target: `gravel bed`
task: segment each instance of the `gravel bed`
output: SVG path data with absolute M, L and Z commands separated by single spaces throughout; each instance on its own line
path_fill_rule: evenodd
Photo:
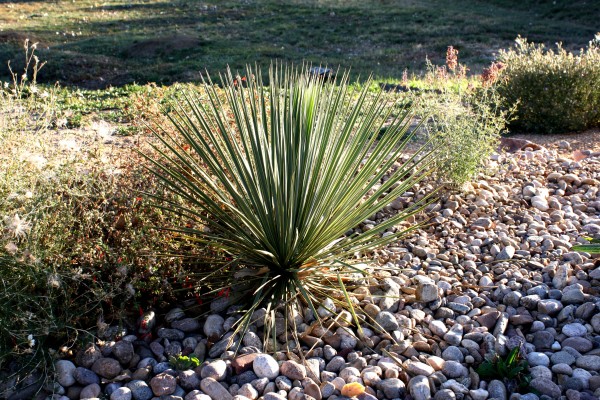
M 368 268 L 373 274 L 367 284 L 351 293 L 367 315 L 373 317 L 382 329 L 364 327 L 364 340 L 359 340 L 356 328 L 343 323 L 319 327 L 311 311 L 292 316 L 298 325 L 299 344 L 289 335 L 281 336 L 278 351 L 264 354 L 262 310 L 256 311 L 257 320 L 243 337 L 234 337 L 234 344 L 241 343 L 241 350 L 236 357 L 228 346 L 234 322 L 234 306 L 213 303 L 213 314 L 198 319 L 175 306 L 165 317 L 147 312 L 135 332 L 110 327 L 96 341 L 79 350 L 74 358 L 57 361 L 53 399 L 167 400 L 288 399 L 407 399 L 421 400 L 550 399 L 588 400 L 600 398 L 600 260 L 569 249 L 586 236 L 600 235 L 600 153 L 587 152 L 585 160 L 564 159 L 556 150 L 541 149 L 493 156 L 487 165 L 485 177 L 427 209 L 432 224 L 397 245 L 377 252 Z M 482 381 L 474 369 L 494 352 L 503 356 L 518 345 L 529 364 L 534 393 L 519 394 L 502 380 Z M 369 229 L 389 215 L 409 205 L 417 194 L 407 193 L 356 229 Z M 194 355 L 205 362 L 193 369 L 176 370 L 167 360 L 177 354 Z M 284 324 L 283 314 L 277 323 Z

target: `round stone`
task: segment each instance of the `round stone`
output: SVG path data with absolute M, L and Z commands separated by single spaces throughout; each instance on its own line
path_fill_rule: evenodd
M 386 311 L 382 311 L 377 315 L 376 319 L 376 323 L 385 331 L 393 331 L 398 329 L 399 325 L 395 317 L 392 313 Z
M 567 351 L 561 351 L 554 353 L 550 358 L 551 361 L 552 359 L 552 364 L 565 364 L 570 365 L 574 363 L 575 362 L 575 358 L 572 354 Z
M 589 371 L 600 371 L 600 356 L 594 355 L 584 355 L 577 358 L 576 363 L 577 367 L 579 367 Z
M 541 378 L 536 378 L 531 380 L 530 387 L 536 390 L 541 394 L 548 396 L 553 399 L 558 399 L 561 395 L 561 390 L 559 386 L 549 379 Z
M 206 365 L 201 369 L 200 374 L 201 378 L 205 378 L 209 377 L 215 379 L 216 381 L 220 381 L 225 379 L 227 375 L 227 364 L 222 360 L 216 360 Z
M 185 336 L 184 332 L 181 331 L 177 329 L 161 328 L 157 331 L 157 336 L 160 338 L 166 339 L 174 341 L 178 341 L 183 340 Z
M 586 335 L 587 334 L 587 330 L 584 325 L 583 325 L 579 323 L 569 323 L 571 324 L 566 324 L 562 329 L 562 333 L 569 337 L 581 337 Z
M 148 367 L 152 368 L 157 365 L 157 361 L 154 358 L 150 357 L 146 357 L 139 361 L 138 365 L 137 363 L 137 367 L 138 369 L 142 368 L 146 368 Z
M 448 346 L 442 353 L 442 358 L 447 361 L 455 361 L 459 362 L 459 363 L 464 361 L 464 355 L 460 349 L 456 346 Z
M 485 400 L 487 399 L 489 395 L 488 391 L 487 391 L 483 389 L 478 389 L 476 390 L 470 390 L 469 393 L 472 399 L 475 400 Z
M 118 361 L 112 358 L 101 358 L 96 360 L 92 366 L 92 371 L 101 377 L 108 379 L 112 379 L 119 375 L 122 370 L 121 366 Z
M 338 372 L 342 369 L 346 362 L 344 358 L 340 356 L 336 356 L 331 359 L 331 361 L 326 365 L 325 370 L 327 371 L 334 372 Z
M 429 365 L 418 361 L 414 361 L 409 359 L 405 363 L 405 367 L 408 372 L 413 375 L 418 375 L 427 376 L 431 375 L 436 371 Z
M 198 331 L 200 329 L 201 325 L 196 318 L 184 318 L 184 319 L 173 321 L 171 325 L 172 328 L 182 331 L 187 333 L 190 332 Z
M 55 363 L 55 367 L 56 379 L 58 383 L 64 387 L 68 387 L 74 385 L 76 382 L 74 375 L 76 367 L 71 361 L 65 360 L 60 360 Z
M 463 366 L 460 362 L 450 360 L 446 360 L 442 369 L 442 373 L 447 377 L 453 379 L 455 378 L 466 377 L 468 376 L 468 372 L 467 368 Z
M 125 365 L 129 363 L 133 357 L 134 353 L 134 348 L 132 343 L 127 341 L 122 340 L 116 343 L 112 348 L 112 352 L 114 356 L 120 363 Z
M 552 366 L 552 372 L 555 374 L 572 375 L 573 371 L 573 370 L 568 364 L 560 363 L 561 364 L 556 364 Z
M 419 283 L 416 289 L 415 296 L 418 301 L 426 303 L 434 301 L 438 299 L 439 295 L 439 290 L 438 286 L 432 283 Z
M 553 316 L 559 313 L 563 309 L 563 305 L 559 300 L 549 299 L 540 300 L 537 304 L 537 308 L 539 313 L 548 315 Z
M 93 343 L 89 343 L 77 353 L 76 359 L 75 361 L 78 366 L 89 369 L 94 363 L 97 359 L 102 358 L 102 354 L 100 348 Z
M 463 335 L 463 327 L 462 325 L 457 323 L 453 326 L 450 329 L 443 337 L 446 342 L 451 345 L 458 346 L 460 343 L 462 339 Z
M 490 398 L 495 398 L 501 400 L 506 400 L 507 398 L 507 389 L 503 382 L 498 380 L 493 380 L 489 383 L 488 388 L 488 393 Z
M 432 320 L 429 324 L 429 328 L 433 334 L 442 337 L 447 333 L 448 329 L 445 324 L 441 321 L 437 320 Z
M 119 382 L 114 382 L 107 384 L 104 389 L 104 393 L 109 396 L 116 390 L 121 387 L 123 386 L 123 384 Z
M 131 400 L 132 398 L 132 394 L 131 390 L 127 387 L 120 387 L 113 391 L 110 395 L 110 400 Z
M 600 314 L 595 314 L 592 318 L 590 322 L 593 328 L 595 333 L 600 333 Z M 598 271 L 600 271 L 600 268 L 598 268 Z
M 533 342 L 534 347 L 535 346 L 536 350 L 541 350 L 550 349 L 555 340 L 553 334 L 549 332 L 545 331 L 539 331 L 534 333 Z
M 195 371 L 191 370 L 186 370 L 184 371 L 180 371 L 178 375 L 179 383 L 183 389 L 188 390 L 194 390 L 200 388 L 200 380 Z
M 410 394 L 414 400 L 427 400 L 431 399 L 431 389 L 428 378 L 424 376 L 416 376 L 411 378 L 409 382 L 408 387 Z
M 405 385 L 400 379 L 394 378 L 385 379 L 380 382 L 379 386 L 383 392 L 386 398 L 391 399 L 398 398 L 402 398 L 405 393 Z
M 336 311 L 336 307 L 334 302 L 333 300 L 329 298 L 325 298 L 323 301 L 322 305 L 318 306 L 317 313 L 320 317 L 324 318 L 333 316 L 335 311 Z
M 100 384 L 100 379 L 97 374 L 87 368 L 77 367 L 73 374 L 78 384 L 85 386 L 95 383 Z
M 552 378 L 552 374 L 551 370 L 547 367 L 540 365 L 533 367 L 530 368 L 530 373 L 533 379 L 534 378 L 539 378 L 550 379 Z
M 283 390 L 287 392 L 291 390 L 292 388 L 292 381 L 288 378 L 284 376 L 278 376 L 275 380 L 275 384 L 279 390 Z
M 265 377 L 269 379 L 275 379 L 279 374 L 280 370 L 279 365 L 275 359 L 271 356 L 267 354 L 260 354 L 253 360 L 253 370 L 257 377 L 261 378 Z
M 353 367 L 349 367 L 342 369 L 339 373 L 339 377 L 341 377 L 345 382 L 349 382 L 353 381 L 353 379 L 361 376 L 360 372 L 357 368 Z
M 249 399 L 256 399 L 260 396 L 259 395 L 258 391 L 249 383 L 242 385 L 238 391 L 238 395 L 243 396 Z
M 527 355 L 527 360 L 531 367 L 540 366 L 548 367 L 550 365 L 550 361 L 549 357 L 545 354 L 540 352 L 532 352 Z
M 130 389 L 133 400 L 149 400 L 154 396 L 151 388 L 148 386 L 146 382 L 139 380 L 134 380 L 126 384 L 126 387 Z
M 590 372 L 584 369 L 580 368 L 574 368 L 573 370 L 572 377 L 576 378 L 580 380 L 584 383 L 584 387 L 588 387 L 592 376 Z
M 435 393 L 434 400 L 456 400 L 456 394 L 450 389 L 442 389 L 440 390 L 439 390 Z
M 150 386 L 155 396 L 160 396 L 169 395 L 174 393 L 177 385 L 177 381 L 175 377 L 167 373 L 161 373 L 152 378 L 150 382 Z
M 184 311 L 180 308 L 173 308 L 166 314 L 164 318 L 166 322 L 170 324 L 174 321 L 181 319 L 185 317 L 185 315 Z
M 225 320 L 219 314 L 213 314 L 208 316 L 205 322 L 203 327 L 203 331 L 207 337 L 214 341 L 220 338 L 225 332 L 224 328 L 224 324 Z
M 218 382 L 211 378 L 205 378 L 201 380 L 200 386 L 201 390 L 208 395 L 211 399 L 228 400 L 232 399 L 231 394 Z
M 583 337 L 570 337 L 563 340 L 562 345 L 564 347 L 569 347 L 576 350 L 581 353 L 586 353 L 593 349 L 593 345 L 591 341 Z
M 80 399 L 91 399 L 100 397 L 101 389 L 98 383 L 92 383 L 92 384 L 86 386 L 81 390 L 80 395 Z
M 305 366 L 298 363 L 294 361 L 284 361 L 280 367 L 280 373 L 292 380 L 303 380 L 306 376 L 307 372 Z
M 579 288 L 574 290 L 570 290 L 562 294 L 561 301 L 564 305 L 575 304 L 579 304 L 583 303 L 585 299 L 583 291 L 582 292 Z
M 260 338 L 256 333 L 250 331 L 245 334 L 243 338 L 243 342 L 244 346 L 257 347 L 255 348 L 262 349 L 263 347 L 262 341 Z
M 501 252 L 497 254 L 496 259 L 497 260 L 508 260 L 513 258 L 516 249 L 512 246 L 506 246 Z

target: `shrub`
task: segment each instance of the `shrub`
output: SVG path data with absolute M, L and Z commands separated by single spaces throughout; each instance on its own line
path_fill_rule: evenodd
M 52 354 L 64 355 L 58 350 L 70 347 L 87 335 L 86 330 L 126 317 L 128 312 L 137 312 L 139 307 L 174 299 L 174 291 L 183 288 L 185 276 L 181 274 L 180 259 L 171 257 L 153 258 L 155 252 L 170 253 L 186 242 L 174 241 L 168 232 L 156 234 L 152 226 L 167 224 L 166 218 L 155 209 L 147 207 L 136 190 L 156 191 L 155 178 L 139 167 L 140 157 L 133 150 L 110 148 L 95 140 L 95 132 L 81 130 L 75 138 L 51 130 L 59 116 L 56 107 L 56 88 L 37 86 L 31 70 L 34 64 L 27 66 L 21 75 L 13 74 L 13 82 L 3 84 L 0 93 L 0 305 L 0 398 L 7 398 L 12 385 L 37 368 L 37 372 L 48 372 Z M 64 147 L 75 141 L 86 146 L 80 151 Z M 10 378 L 1 374 L 8 370 L 13 374 Z M 28 52 L 31 62 L 37 60 Z
M 501 98 L 493 87 L 477 87 L 465 77 L 467 67 L 458 63 L 456 50 L 450 46 L 447 55 L 447 66 L 435 66 L 430 63 L 424 80 L 429 89 L 410 93 L 415 100 L 417 113 L 424 121 L 424 127 L 428 137 L 441 149 L 435 162 L 439 163 L 438 177 L 441 181 L 459 186 L 474 178 L 491 154 L 497 150 L 500 137 L 510 119 L 511 110 L 500 110 Z
M 525 38 L 517 38 L 515 48 L 500 52 L 499 61 L 505 66 L 500 72 L 496 85 L 498 92 L 504 99 L 504 106 L 509 107 L 516 106 L 516 119 L 510 123 L 511 130 L 533 132 L 542 134 L 549 133 L 578 132 L 593 127 L 600 126 L 600 65 L 600 33 L 590 45 L 576 54 L 567 52 L 559 43 L 555 51 L 533 43 L 528 43 Z
M 212 250 L 202 252 L 213 256 L 198 274 L 195 284 L 213 295 L 229 296 L 231 304 L 246 304 L 236 328 L 242 333 L 251 322 L 252 313 L 263 305 L 267 307 L 267 320 L 274 321 L 277 306 L 286 305 L 291 316 L 299 311 L 298 301 L 308 306 L 318 318 L 316 308 L 327 298 L 353 312 L 352 304 L 348 304 L 345 286 L 348 278 L 366 273 L 355 266 L 356 255 L 397 240 L 406 231 L 399 224 L 420 209 L 427 198 L 362 234 L 344 235 L 419 182 L 431 172 L 433 152 L 419 152 L 402 165 L 398 161 L 408 140 L 405 136 L 410 122 L 410 113 L 405 110 L 398 115 L 379 141 L 376 134 L 394 107 L 381 92 L 371 97 L 368 83 L 355 99 L 347 84 L 347 74 L 337 82 L 328 83 L 306 71 L 272 66 L 269 73 L 269 87 L 263 87 L 260 73 L 248 69 L 246 79 L 234 78 L 230 72 L 222 80 L 223 92 L 208 80 L 201 93 L 183 92 L 179 101 L 169 106 L 169 118 L 176 131 L 172 133 L 160 127 L 156 127 L 156 136 L 164 145 L 155 149 L 162 158 L 149 157 L 150 167 L 168 189 L 182 198 L 185 203 L 163 202 L 162 208 L 191 222 L 179 228 L 180 234 L 194 237 L 198 244 Z

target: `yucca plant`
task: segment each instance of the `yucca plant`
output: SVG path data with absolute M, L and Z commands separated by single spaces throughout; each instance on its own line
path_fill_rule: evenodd
M 585 237 L 585 239 L 589 242 L 588 244 L 584 244 L 574 245 L 571 249 L 575 251 L 586 252 L 593 254 L 600 254 L 600 239 L 596 239 L 589 237 Z
M 148 157 L 150 168 L 181 201 L 156 198 L 165 210 L 185 217 L 195 223 L 176 229 L 211 250 L 203 253 L 217 255 L 206 265 L 207 269 L 196 283 L 214 293 L 229 293 L 231 302 L 247 303 L 237 326 L 242 333 L 247 327 L 254 311 L 263 306 L 267 308 L 267 325 L 273 324 L 276 307 L 286 304 L 302 311 L 297 302 L 311 308 L 314 314 L 324 298 L 331 298 L 342 307 L 346 305 L 358 324 L 346 287 L 351 274 L 359 277 L 366 272 L 352 265 L 361 259 L 355 256 L 395 241 L 414 226 L 399 227 L 400 223 L 421 210 L 432 196 L 424 196 L 419 202 L 363 233 L 350 235 L 345 234 L 420 182 L 432 172 L 434 149 L 427 147 L 398 163 L 410 138 L 411 114 L 409 110 L 396 108 L 392 99 L 383 93 L 368 93 L 369 83 L 359 94 L 352 91 L 345 73 L 340 79 L 326 82 L 306 69 L 272 66 L 269 71 L 269 85 L 264 87 L 259 69 L 247 69 L 245 78 L 234 77 L 229 70 L 221 79 L 222 90 L 206 78 L 200 92 L 187 91 L 169 106 L 168 118 L 175 129 L 173 134 L 164 126 L 155 128 L 157 157 Z M 385 122 L 392 122 L 381 139 L 376 134 Z

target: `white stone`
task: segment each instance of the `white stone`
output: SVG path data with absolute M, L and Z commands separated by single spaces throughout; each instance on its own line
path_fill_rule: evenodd
M 260 354 L 253 360 L 253 369 L 256 375 L 260 378 L 265 377 L 269 379 L 275 379 L 279 374 L 279 365 L 275 359 L 271 356 L 267 354 Z

